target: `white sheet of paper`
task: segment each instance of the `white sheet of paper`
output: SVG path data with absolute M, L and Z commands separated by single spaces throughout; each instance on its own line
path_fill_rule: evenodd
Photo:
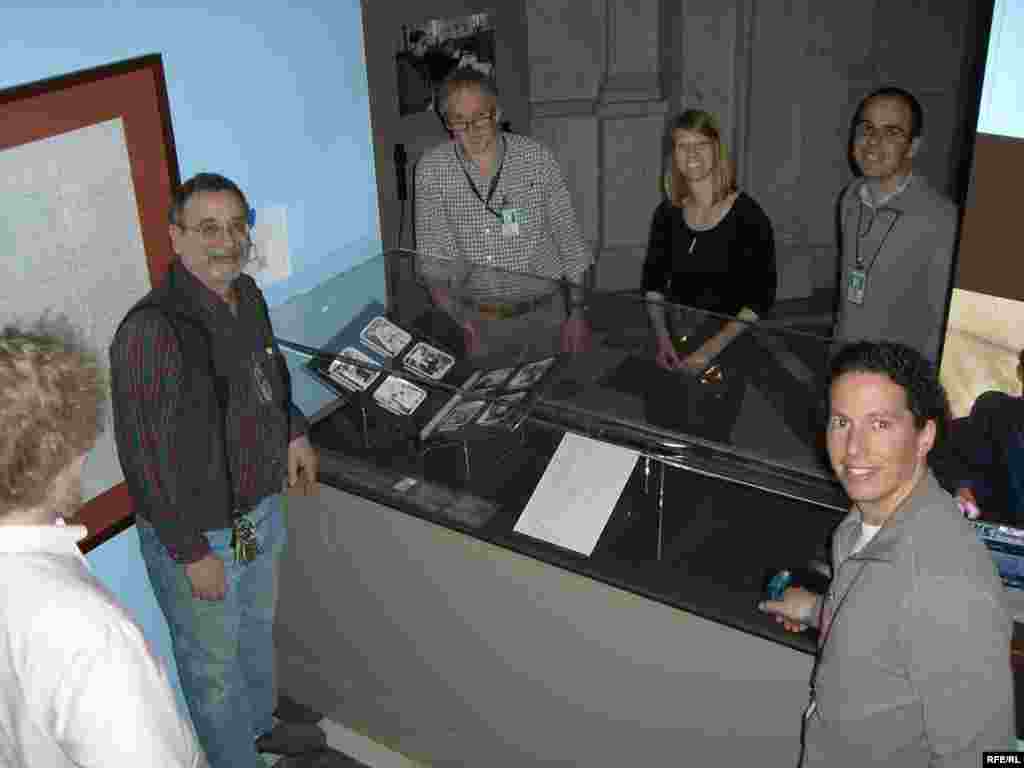
M 107 369 L 109 344 L 124 315 L 151 287 L 123 120 L 117 118 L 0 151 L 0 325 L 12 322 L 31 323 L 46 312 L 66 317 Z M 105 425 L 88 457 L 82 477 L 82 497 L 86 502 L 122 482 L 123 478 L 114 443 L 111 409 L 106 408 Z
M 589 556 L 592 552 L 607 523 L 638 458 L 637 452 L 566 432 L 514 528 L 516 532 Z
M 246 267 L 245 271 L 253 277 L 261 288 L 289 277 L 292 273 L 287 221 L 287 207 L 278 205 L 261 208 L 258 212 L 252 233 L 253 249 L 253 259 Z

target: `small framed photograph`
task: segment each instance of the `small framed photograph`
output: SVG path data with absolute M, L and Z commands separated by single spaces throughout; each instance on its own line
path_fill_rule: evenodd
M 371 369 L 377 363 L 363 352 L 353 347 L 346 347 L 338 355 L 330 364 L 327 374 L 334 381 L 351 391 L 364 391 L 369 387 L 379 378 L 381 371 Z M 356 363 L 344 362 L 350 359 Z
M 471 391 L 476 392 L 489 390 L 499 386 L 508 379 L 515 367 L 506 367 L 485 372 L 477 379 L 473 386 Z
M 404 367 L 421 376 L 435 380 L 441 380 L 453 366 L 455 361 L 454 357 L 446 352 L 422 341 L 414 345 L 404 358 L 403 363 Z
M 440 423 L 437 428 L 444 432 L 450 432 L 455 431 L 469 424 L 480 412 L 486 403 L 486 401 L 481 400 L 463 401 L 451 410 Z
M 369 322 L 360 334 L 361 340 L 371 349 L 387 357 L 393 357 L 399 354 L 411 341 L 411 335 L 403 329 L 382 316 L 378 316 Z
M 404 416 L 411 415 L 420 405 L 426 397 L 426 392 L 419 387 L 405 380 L 390 374 L 376 389 L 373 396 L 379 405 L 395 415 Z
M 531 387 L 541 380 L 557 359 L 554 357 L 547 358 L 524 364 L 515 374 L 507 386 L 508 389 L 526 389 Z
M 482 413 L 477 422 L 481 426 L 504 426 L 513 427 L 519 420 L 521 413 L 518 407 L 526 397 L 527 393 L 520 392 L 501 397 L 487 405 L 486 410 Z

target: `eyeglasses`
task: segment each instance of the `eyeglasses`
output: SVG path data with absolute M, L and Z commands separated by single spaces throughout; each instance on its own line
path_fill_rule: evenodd
M 908 139 L 908 132 L 898 126 L 876 126 L 870 122 L 862 121 L 855 124 L 854 135 L 857 141 L 873 140 L 884 141 L 891 143 L 898 143 Z
M 496 118 L 496 113 L 493 111 L 485 115 L 470 120 L 452 121 L 448 121 L 447 125 L 452 131 L 461 132 L 465 132 L 472 128 L 480 130 L 487 128 Z
M 678 142 L 674 145 L 675 151 L 689 155 L 690 154 L 696 154 L 701 151 L 709 149 L 713 147 L 714 142 L 710 141 L 704 141 L 700 142 Z
M 241 220 L 237 220 L 228 223 L 226 227 L 219 222 L 211 221 L 203 221 L 197 226 L 192 227 L 181 224 L 176 224 L 180 229 L 196 233 L 205 241 L 212 242 L 224 240 L 229 233 L 233 241 L 248 241 L 250 237 L 250 228 L 248 222 Z

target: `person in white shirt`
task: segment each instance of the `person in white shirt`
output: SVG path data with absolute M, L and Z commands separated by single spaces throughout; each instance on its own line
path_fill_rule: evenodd
M 153 768 L 205 767 L 207 763 L 189 720 L 181 715 L 161 663 L 152 654 L 139 626 L 90 570 L 76 543 L 86 536 L 85 526 L 64 524 L 80 507 L 82 467 L 101 427 L 106 387 L 103 369 L 64 320 L 45 319 L 29 330 L 9 327 L 0 332 L 0 765 L 54 768 L 67 766 Z

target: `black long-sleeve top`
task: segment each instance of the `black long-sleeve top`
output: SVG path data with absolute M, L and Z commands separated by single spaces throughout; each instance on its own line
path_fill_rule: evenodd
M 287 473 L 287 443 L 306 431 L 306 421 L 291 399 L 260 291 L 251 278 L 244 274 L 236 280 L 237 314 L 177 261 L 171 266 L 165 287 L 188 318 L 204 327 L 212 344 L 212 354 L 191 324 L 185 324 L 182 343 L 191 345 L 183 354 L 173 325 L 159 309 L 150 305 L 130 313 L 115 335 L 110 351 L 112 399 L 115 433 L 120 462 L 138 514 L 152 523 L 160 540 L 174 559 L 185 564 L 203 558 L 210 550 L 204 531 L 228 528 L 237 511 L 251 510 L 263 497 L 280 491 Z M 210 374 L 211 357 L 218 378 L 226 384 L 227 414 L 222 426 L 216 385 Z
M 745 306 L 762 316 L 774 304 L 777 285 L 774 236 L 771 223 L 764 211 L 748 194 L 740 192 L 731 209 L 716 226 L 707 230 L 693 230 L 687 225 L 682 209 L 665 200 L 657 209 L 652 220 L 647 257 L 643 269 L 642 290 L 660 292 L 668 300 L 682 305 L 734 316 Z

